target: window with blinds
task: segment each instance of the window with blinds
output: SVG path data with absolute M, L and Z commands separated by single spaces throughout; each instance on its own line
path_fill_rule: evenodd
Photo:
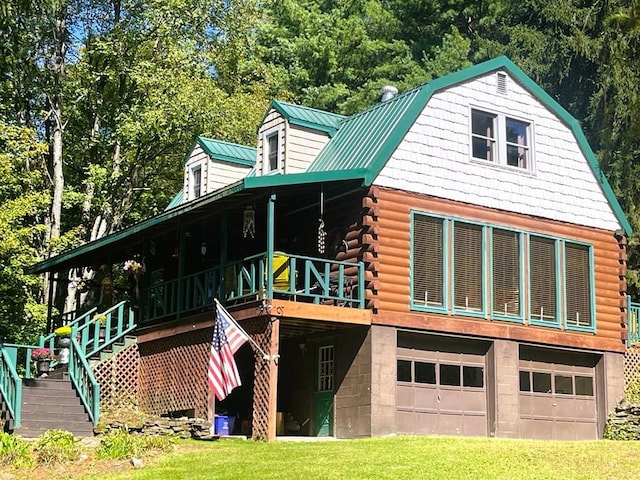
M 521 317 L 521 293 L 520 289 L 521 277 L 520 246 L 520 233 L 512 231 L 492 229 L 492 255 L 493 313 L 497 315 L 516 317 Z
M 566 323 L 567 326 L 584 327 L 592 327 L 593 323 L 593 319 L 591 297 L 591 286 L 590 247 L 583 245 L 575 244 L 567 242 L 565 245 L 565 280 L 566 310 L 567 314 Z
M 454 227 L 454 306 L 457 310 L 484 311 L 483 296 L 483 244 L 482 240 L 483 230 L 481 226 L 459 222 L 455 222 Z
M 529 269 L 530 303 L 531 308 L 530 317 L 533 321 L 542 322 L 557 323 L 557 289 L 556 291 L 557 277 L 556 240 L 532 235 L 529 240 Z
M 444 225 L 443 219 L 416 214 L 413 218 L 413 257 L 412 261 L 413 299 L 413 304 L 438 307 L 444 307 L 444 249 L 443 245 Z

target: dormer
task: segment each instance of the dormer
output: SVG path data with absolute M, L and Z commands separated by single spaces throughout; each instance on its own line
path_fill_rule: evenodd
M 183 201 L 192 201 L 208 193 L 218 190 L 242 179 L 251 171 L 255 163 L 256 149 L 249 147 L 211 139 L 199 136 L 196 140 L 185 160 L 183 193 Z
M 273 101 L 268 109 L 258 130 L 258 145 L 256 161 L 256 174 L 261 175 L 303 173 L 307 168 L 336 132 L 344 116 L 279 101 Z

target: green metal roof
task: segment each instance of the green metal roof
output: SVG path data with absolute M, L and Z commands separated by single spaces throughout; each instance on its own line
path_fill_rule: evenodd
M 510 60 L 506 56 L 502 56 L 434 80 L 387 101 L 378 104 L 362 112 L 344 120 L 337 132 L 308 168 L 306 173 L 315 175 L 320 179 L 326 172 L 349 171 L 354 172 L 354 178 L 359 177 L 365 169 L 365 185 L 369 185 L 373 182 L 435 92 L 451 87 L 497 70 L 505 70 L 543 104 L 560 118 L 573 132 L 580 148 L 588 162 L 619 222 L 628 235 L 632 235 L 632 228 L 610 186 L 577 120 Z
M 256 161 L 256 148 L 217 140 L 201 136 L 198 136 L 196 141 L 209 156 L 214 159 L 243 165 L 253 167 Z M 188 154 L 187 159 L 193 150 L 195 143 Z
M 174 197 L 165 209 L 165 211 L 169 210 L 181 204 L 184 196 L 184 193 L 182 189 L 174 196 Z
M 341 123 L 345 118 L 344 116 L 324 111 L 285 102 L 274 100 L 267 110 L 267 114 L 273 108 L 281 114 L 290 124 L 324 132 L 331 136 L 335 134 Z

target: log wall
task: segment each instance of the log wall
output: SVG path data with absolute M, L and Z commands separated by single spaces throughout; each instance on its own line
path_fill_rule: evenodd
M 369 217 L 366 221 L 372 223 L 375 233 L 370 256 L 371 274 L 368 293 L 368 305 L 374 309 L 373 323 L 425 328 L 454 333 L 474 333 L 494 337 L 617 351 L 623 351 L 626 337 L 626 237 L 617 237 L 613 232 L 567 224 L 419 195 L 380 187 L 372 187 L 363 202 Z M 583 242 L 593 245 L 595 273 L 595 302 L 596 334 L 562 331 L 558 329 L 515 324 L 491 319 L 489 312 L 486 318 L 475 319 L 467 317 L 410 311 L 410 213 L 412 209 L 438 215 L 458 218 Z

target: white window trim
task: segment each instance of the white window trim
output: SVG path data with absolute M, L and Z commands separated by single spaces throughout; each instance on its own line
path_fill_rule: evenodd
M 268 130 L 263 133 L 262 142 L 262 171 L 263 175 L 278 173 L 283 172 L 282 149 L 282 127 L 280 126 Z M 269 147 L 269 138 L 277 135 L 278 143 L 276 166 L 275 170 L 270 168 L 269 156 L 270 152 Z
M 188 171 L 188 186 L 189 184 L 188 192 L 188 200 L 194 200 L 201 197 L 206 193 L 205 182 L 204 162 L 197 162 L 189 166 Z M 200 170 L 200 194 L 197 198 L 195 195 L 195 189 L 194 174 L 196 170 Z
M 469 156 L 471 162 L 480 164 L 493 166 L 519 172 L 532 174 L 535 173 L 534 129 L 535 125 L 533 120 L 526 118 L 474 105 L 470 105 L 468 114 L 469 124 L 468 126 Z M 496 157 L 495 161 L 490 161 L 479 158 L 473 156 L 473 148 L 472 141 L 473 137 L 472 120 L 473 110 L 483 113 L 496 116 L 495 149 Z M 511 166 L 507 164 L 507 151 L 506 122 L 507 118 L 516 121 L 524 123 L 528 125 L 527 131 L 528 141 L 526 146 L 528 155 L 527 162 L 527 167 Z

